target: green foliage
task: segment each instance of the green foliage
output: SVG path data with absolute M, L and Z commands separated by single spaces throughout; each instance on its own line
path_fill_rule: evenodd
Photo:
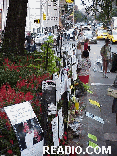
M 1 72 L 0 77 L 0 88 L 3 84 L 7 84 L 6 83 L 11 85 L 11 87 L 15 87 L 18 80 L 29 78 L 32 74 L 37 74 L 36 71 L 37 70 L 31 67 L 30 68 L 26 66 L 24 66 L 26 65 L 22 63 L 21 65 L 23 66 L 16 68 L 18 69 L 12 68 L 12 64 L 11 67 L 10 65 L 11 69 L 7 67 L 9 66 L 3 65 L 5 66 L 0 66 L 0 74 Z M 13 66 L 16 67 L 18 66 Z
M 78 11 L 75 11 L 74 14 L 75 23 L 84 21 L 85 20 L 85 16 L 82 12 Z
M 38 65 L 34 66 L 33 64 L 30 64 L 29 68 L 31 66 L 37 68 L 37 71 L 39 75 L 41 70 L 41 72 L 42 72 L 46 71 L 52 74 L 59 71 L 59 69 L 56 64 L 57 61 L 61 62 L 60 61 L 60 59 L 56 56 L 55 55 L 53 50 L 52 49 L 52 45 L 54 41 L 52 36 L 49 36 L 47 41 L 45 41 L 45 43 L 41 46 L 41 50 L 44 52 L 39 53 L 41 52 L 36 52 L 34 55 L 39 57 L 35 59 L 35 62 L 38 62 Z
M 87 5 L 87 0 L 81 0 L 83 5 L 86 6 L 85 8 L 87 15 L 90 15 L 95 16 L 96 19 L 100 19 L 98 20 L 103 22 L 107 21 L 111 21 L 110 20 L 112 16 L 112 0 L 102 0 L 104 1 L 97 0 L 93 0 L 91 4 L 88 6 Z
M 112 17 L 117 17 L 117 8 L 113 8 L 112 11 Z

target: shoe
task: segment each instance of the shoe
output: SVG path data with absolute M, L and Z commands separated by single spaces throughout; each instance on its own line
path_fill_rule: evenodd
M 105 78 L 108 78 L 107 74 L 106 76 L 105 74 Z

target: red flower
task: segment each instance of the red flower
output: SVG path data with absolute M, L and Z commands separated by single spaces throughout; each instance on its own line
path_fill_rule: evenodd
M 42 93 L 39 93 L 40 96 L 42 96 Z
M 6 125 L 6 126 L 11 127 L 11 126 L 7 120 Z
M 25 100 L 28 101 L 32 100 L 33 99 L 33 95 L 31 95 L 31 92 L 27 92 L 25 95 Z
M 32 84 L 31 87 L 32 90 L 34 88 L 34 84 Z
M 67 135 L 67 132 L 64 132 L 65 135 Z
M 13 140 L 10 140 L 10 141 L 13 146 Z
M 64 145 L 65 143 L 66 142 L 61 143 Z
M 60 142 L 60 137 L 59 139 L 59 144 Z
M 64 136 L 64 139 L 67 140 L 67 138 L 68 137 Z
M 8 150 L 7 153 L 12 154 L 13 153 L 12 150 Z
M 6 115 L 6 113 L 4 112 L 0 112 L 0 116 L 2 120 Z

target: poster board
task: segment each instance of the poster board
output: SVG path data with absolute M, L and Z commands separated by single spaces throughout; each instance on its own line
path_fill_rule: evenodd
M 64 126 L 62 112 L 62 106 L 61 108 L 58 112 L 59 122 L 59 138 L 62 139 L 64 132 Z
M 5 107 L 4 108 L 5 111 L 8 117 L 9 118 L 14 130 L 15 130 L 18 141 L 20 146 L 21 156 L 38 156 L 38 155 L 42 156 L 43 154 L 43 131 L 34 112 L 30 103 L 30 102 L 27 101 L 22 103 L 9 106 Z

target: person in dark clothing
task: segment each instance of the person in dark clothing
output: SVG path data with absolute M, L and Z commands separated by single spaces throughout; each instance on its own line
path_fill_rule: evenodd
M 75 41 L 75 29 L 72 34 L 73 36 L 73 41 Z
M 60 34 L 58 34 L 57 41 L 57 45 L 59 49 L 59 46 Z
M 30 46 L 32 38 L 30 31 L 27 37 L 26 35 L 27 44 L 28 44 L 27 50 L 30 51 Z

